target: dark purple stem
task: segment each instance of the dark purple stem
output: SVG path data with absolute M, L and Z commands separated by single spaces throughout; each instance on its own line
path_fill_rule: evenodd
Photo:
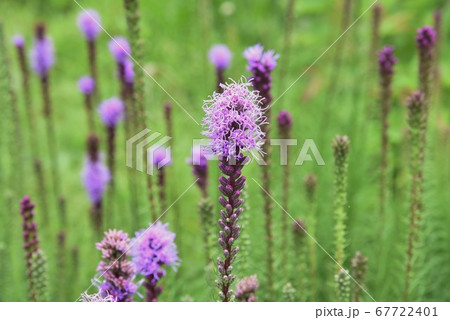
M 158 286 L 158 279 L 157 279 L 152 275 L 150 275 L 146 277 L 146 282 L 145 280 L 144 286 L 146 289 L 146 301 L 149 302 L 157 302 L 158 296 L 161 294 L 162 290 L 162 286 Z

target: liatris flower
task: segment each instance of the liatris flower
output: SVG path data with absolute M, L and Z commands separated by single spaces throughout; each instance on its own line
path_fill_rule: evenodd
M 351 291 L 350 284 L 350 278 L 348 272 L 343 269 L 339 269 L 338 273 L 335 275 L 336 289 L 337 298 L 339 302 L 349 302 L 350 300 Z
M 96 51 L 96 40 L 101 30 L 100 18 L 98 13 L 92 9 L 88 9 L 79 14 L 77 20 L 78 26 L 80 30 L 83 34 L 86 39 L 88 48 L 88 58 L 89 64 L 90 74 L 97 86 L 93 88 L 95 92 L 96 91 L 98 84 L 97 62 Z
M 128 234 L 116 229 L 107 231 L 103 240 L 96 244 L 96 248 L 101 251 L 104 261 L 100 261 L 97 270 L 104 278 L 103 282 L 99 285 L 99 292 L 102 297 L 110 295 L 118 302 L 130 302 L 134 293 L 137 289 L 137 285 L 133 281 L 135 270 L 134 265 L 128 259 L 128 252 L 130 248 Z
M 378 3 L 374 5 L 372 13 L 372 27 L 371 48 L 371 57 L 373 57 L 376 55 L 376 51 L 379 47 L 380 37 L 380 29 L 382 14 L 383 8 L 381 4 Z
M 295 301 L 295 297 L 297 293 L 296 289 L 294 288 L 290 282 L 289 282 L 285 284 L 282 289 L 283 298 L 283 302 L 293 302 Z
M 434 59 L 434 87 L 437 97 L 440 97 L 442 86 L 441 71 L 439 65 L 441 54 L 443 38 L 443 32 L 442 11 L 443 10 L 439 9 L 434 12 L 433 18 L 434 22 L 434 29 L 436 32 L 435 56 Z
M 26 196 L 22 198 L 20 205 L 21 207 L 20 212 L 22 216 L 23 222 L 22 222 L 25 256 L 29 288 L 29 293 L 31 301 L 45 301 L 47 298 L 47 273 L 45 256 L 39 245 L 39 240 L 37 226 L 36 222 L 34 220 L 34 210 L 35 205 L 31 203 L 29 196 Z
M 219 296 L 224 303 L 233 300 L 233 293 L 230 287 L 236 277 L 232 272 L 232 264 L 235 259 L 239 249 L 233 245 L 240 234 L 240 228 L 237 224 L 238 219 L 242 212 L 241 190 L 245 187 L 246 176 L 241 176 L 243 167 L 250 160 L 241 152 L 255 150 L 260 151 L 262 139 L 264 135 L 259 126 L 265 121 L 261 107 L 261 99 L 256 92 L 248 90 L 250 83 L 245 82 L 239 83 L 234 82 L 230 84 L 222 85 L 223 93 L 214 92 L 210 98 L 204 101 L 203 108 L 206 114 L 203 123 L 205 129 L 203 133 L 211 139 L 210 148 L 214 153 L 219 155 L 219 168 L 223 174 L 219 179 L 219 189 L 223 196 L 219 197 L 219 202 L 224 208 L 220 213 L 219 225 L 222 230 L 219 233 L 219 243 L 222 248 L 224 259 L 218 258 L 219 279 L 216 283 L 220 289 Z
M 425 95 L 419 91 L 411 94 L 407 102 L 408 114 L 408 122 L 410 133 L 410 167 L 412 178 L 411 182 L 410 201 L 410 219 L 407 255 L 407 260 L 406 262 L 404 300 L 407 301 L 409 292 L 409 287 L 412 265 L 415 255 L 415 250 L 418 239 L 419 225 L 423 203 L 423 176 L 425 151 L 424 146 L 426 135 L 427 108 Z
M 352 260 L 351 265 L 353 277 L 355 281 L 353 301 L 355 302 L 359 302 L 360 300 L 361 287 L 360 286 L 364 281 L 365 275 L 367 271 L 367 266 L 368 258 L 364 257 L 358 250 L 355 254 L 354 258 Z
M 110 295 L 103 296 L 101 293 L 91 294 L 91 295 L 85 292 L 81 295 L 79 302 L 117 302 L 117 299 L 114 297 Z
M 289 183 L 290 169 L 288 161 L 289 157 L 287 153 L 288 151 L 286 141 L 284 143 L 283 152 L 280 157 L 281 157 L 281 164 L 283 164 L 283 189 L 282 206 L 285 211 L 288 211 L 289 195 Z M 281 110 L 278 115 L 277 118 L 278 129 L 281 139 L 284 140 L 290 139 L 292 124 L 292 117 L 289 112 L 285 110 Z M 281 246 L 283 266 L 283 273 L 287 275 L 286 269 L 288 262 L 288 215 L 283 212 L 282 217 L 282 237 Z
M 251 82 L 255 90 L 257 90 L 262 98 L 262 105 L 264 109 L 264 114 L 266 118 L 266 123 L 262 125 L 262 131 L 264 132 L 266 141 L 270 141 L 271 105 L 272 97 L 271 92 L 272 82 L 271 73 L 275 67 L 279 55 L 270 50 L 265 52 L 262 45 L 258 44 L 248 48 L 244 52 L 244 57 L 248 60 L 248 65 L 247 69 L 252 72 Z M 270 192 L 270 161 L 271 149 L 269 143 L 264 143 L 262 147 L 265 163 L 262 167 L 263 180 L 262 183 L 262 192 L 264 200 L 263 210 L 265 217 L 265 223 L 267 243 L 267 247 L 266 251 L 267 257 L 267 285 L 270 299 L 273 295 L 273 273 L 274 275 L 273 258 L 272 217 L 271 218 L 272 202 L 269 196 Z
M 309 287 L 307 279 L 308 277 L 307 262 L 307 257 L 308 247 L 306 243 L 307 228 L 304 222 L 300 219 L 295 219 L 292 224 L 292 230 L 294 243 L 293 244 L 295 255 L 295 264 L 296 266 L 294 274 L 297 279 L 299 296 L 299 301 L 305 301 L 308 295 Z
M 389 125 L 388 121 L 388 117 L 391 104 L 392 78 L 394 72 L 393 68 L 397 61 L 397 58 L 393 55 L 394 50 L 393 47 L 387 46 L 378 52 L 379 60 L 378 59 L 380 79 L 380 96 L 381 118 L 382 127 L 381 132 L 381 158 L 380 181 L 380 216 L 383 224 L 384 218 L 386 195 L 386 173 L 388 165 L 388 129 Z
M 313 173 L 309 173 L 304 180 L 304 186 L 305 186 L 308 203 L 308 232 L 312 238 L 315 238 L 316 230 L 316 199 L 317 177 Z M 316 301 L 316 290 L 317 292 L 316 275 L 317 270 L 316 261 L 316 245 L 313 241 L 309 241 L 309 267 L 310 271 L 311 291 L 311 295 L 312 301 Z
M 158 282 L 166 273 L 165 266 L 170 266 L 174 268 L 179 265 L 179 261 L 177 247 L 174 242 L 176 235 L 168 230 L 168 224 L 163 224 L 159 221 L 147 229 L 136 232 L 131 253 L 136 270 L 136 273 L 142 274 L 146 279 L 145 286 L 147 290 L 146 298 L 148 302 L 156 302 L 158 297 L 162 290 L 162 286 L 158 286 Z
M 200 189 L 203 198 L 208 198 L 208 160 L 205 154 L 205 150 L 202 150 L 202 146 L 193 146 L 191 153 L 191 158 L 187 159 L 187 163 L 192 166 L 192 172 L 195 178 L 197 178 L 197 184 Z
M 35 36 L 35 41 L 31 53 L 31 62 L 32 68 L 39 77 L 40 78 L 43 102 L 43 113 L 46 120 L 48 146 L 49 146 L 50 157 L 52 172 L 52 177 L 55 196 L 56 200 L 58 197 L 58 193 L 61 191 L 59 177 L 59 165 L 57 155 L 57 145 L 54 127 L 49 86 L 49 72 L 54 63 L 54 50 L 52 40 L 45 34 L 45 26 L 42 22 L 36 25 Z
M 116 98 L 111 98 L 102 102 L 99 108 L 99 112 L 102 120 L 105 126 L 107 131 L 108 165 L 109 170 L 110 170 L 112 186 L 113 186 L 115 159 L 115 142 L 116 128 L 119 122 L 123 119 L 124 109 L 124 104 L 120 99 Z
M 140 13 L 138 9 L 138 0 L 124 0 L 124 5 L 125 9 L 128 35 L 130 42 L 131 49 L 134 54 L 136 61 L 143 61 L 143 42 L 140 38 L 140 29 L 139 25 Z M 132 114 L 139 122 L 142 127 L 146 127 L 145 124 L 144 92 L 144 73 L 142 68 L 137 68 L 134 84 L 135 89 L 132 90 L 133 99 Z
M 90 131 L 94 131 L 94 124 L 93 109 L 92 105 L 93 103 L 92 98 L 95 91 L 96 85 L 95 81 L 92 77 L 88 76 L 84 76 L 79 79 L 78 85 L 79 89 L 84 96 L 88 122 L 88 127 Z
M 345 253 L 344 251 L 346 243 L 345 237 L 346 229 L 345 225 L 346 215 L 345 208 L 347 204 L 347 184 L 348 154 L 350 142 L 349 138 L 346 136 L 336 136 L 332 144 L 334 156 L 334 161 L 335 167 L 334 171 L 335 179 L 334 183 L 335 191 L 334 208 L 335 206 L 335 234 L 336 248 L 335 259 L 339 265 L 342 265 L 345 259 Z
M 85 162 L 85 167 L 82 174 L 83 178 L 83 182 L 91 202 L 91 217 L 94 228 L 98 233 L 102 228 L 103 219 L 102 214 L 102 207 L 103 195 L 110 180 L 110 172 L 106 166 L 102 162 L 99 152 L 99 139 L 95 134 L 91 134 L 88 138 L 87 143 L 88 155 Z
M 258 279 L 256 274 L 254 274 L 254 275 L 246 277 L 245 277 L 238 282 L 236 286 L 236 291 L 235 296 L 237 301 L 242 302 L 256 302 L 257 298 L 256 297 L 256 292 L 259 287 Z
M 166 184 L 165 171 L 165 167 L 169 166 L 172 162 L 170 148 L 160 147 L 148 153 L 148 162 L 153 165 L 154 168 L 157 168 L 158 179 L 157 182 L 159 189 L 159 197 L 161 209 L 164 210 L 166 209 Z
M 222 88 L 221 84 L 225 83 L 224 76 L 224 71 L 228 66 L 231 60 L 232 55 L 230 51 L 226 45 L 222 44 L 217 44 L 212 47 L 209 52 L 208 55 L 210 62 L 214 65 L 216 69 L 217 79 L 217 92 L 220 93 L 222 92 Z
M 432 27 L 428 26 L 424 26 L 423 28 L 417 30 L 417 34 L 416 41 L 419 53 L 419 77 L 420 91 L 425 95 L 425 99 L 428 109 L 428 104 L 430 96 L 430 91 L 433 63 L 434 65 L 434 48 L 436 41 L 436 32 Z

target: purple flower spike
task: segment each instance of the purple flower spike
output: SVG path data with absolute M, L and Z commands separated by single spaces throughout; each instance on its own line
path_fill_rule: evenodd
M 78 27 L 89 42 L 93 42 L 97 38 L 99 33 L 101 29 L 100 24 L 100 19 L 99 15 L 96 10 L 91 9 L 87 9 L 79 14 L 77 19 Z
M 236 292 L 235 296 L 238 301 L 243 302 L 256 302 L 256 292 L 259 287 L 258 279 L 256 274 L 253 275 L 248 277 L 246 277 L 239 281 L 237 285 L 236 286 Z
M 433 27 L 427 26 L 425 26 L 417 30 L 417 34 L 416 41 L 419 48 L 432 48 L 436 42 L 436 32 Z
M 379 60 L 379 67 L 380 73 L 385 74 L 389 74 L 389 75 L 394 73 L 393 66 L 397 63 L 397 59 L 394 55 L 394 48 L 391 46 L 386 46 L 378 52 Z
M 31 64 L 32 68 L 41 78 L 45 78 L 47 76 L 48 72 L 54 63 L 54 49 L 52 41 L 49 37 L 45 35 L 45 26 L 42 24 L 38 24 L 36 28 L 36 35 L 34 45 L 31 51 Z
M 25 41 L 23 36 L 19 34 L 18 34 L 14 36 L 13 37 L 12 41 L 15 47 L 19 48 L 23 48 L 25 44 Z
M 157 301 L 158 296 L 162 291 L 162 287 L 158 285 L 158 281 L 167 273 L 163 266 L 170 266 L 174 268 L 179 265 L 179 261 L 177 247 L 174 242 L 176 235 L 168 230 L 168 224 L 163 224 L 159 221 L 155 224 L 151 225 L 148 229 L 137 232 L 134 241 L 135 244 L 132 248 L 131 254 L 133 258 L 133 262 L 136 268 L 136 272 L 145 276 L 146 280 L 144 285 L 147 290 L 147 301 L 152 302 Z
M 165 147 L 160 147 L 154 150 L 149 150 L 148 157 L 149 162 L 153 164 L 153 166 L 159 169 L 168 166 L 172 163 L 171 153 L 170 149 L 164 148 Z
M 227 159 L 241 156 L 241 152 L 256 149 L 259 153 L 263 144 L 264 134 L 261 130 L 260 125 L 264 123 L 265 119 L 261 105 L 261 99 L 257 92 L 248 90 L 251 84 L 247 82 L 234 82 L 230 84 L 222 84 L 223 93 L 214 92 L 209 100 L 205 100 L 203 106 L 206 116 L 203 120 L 203 125 L 206 130 L 202 133 L 210 138 L 210 147 L 213 153 L 220 155 Z
M 191 158 L 187 159 L 188 164 L 192 165 L 193 171 L 193 175 L 198 179 L 197 183 L 206 199 L 207 193 L 208 167 L 208 160 L 205 154 L 206 150 L 202 150 L 201 146 L 193 146 L 191 154 Z
M 131 84 L 134 82 L 134 77 L 135 73 L 133 67 L 133 63 L 130 59 L 126 59 L 123 63 L 124 63 L 124 79 L 126 83 Z
M 109 49 L 111 53 L 115 59 L 118 63 L 125 63 L 125 60 L 128 60 L 129 55 L 131 54 L 131 50 L 128 42 L 125 38 L 121 37 L 114 37 L 109 43 Z
M 285 132 L 289 132 L 292 126 L 292 118 L 291 114 L 287 111 L 285 110 L 281 110 L 278 115 L 277 118 L 278 125 L 281 131 Z
M 81 77 L 78 83 L 79 88 L 82 93 L 86 95 L 89 95 L 93 93 L 95 89 L 95 82 L 93 78 L 89 76 L 85 76 Z
M 112 128 L 116 126 L 123 117 L 124 111 L 124 106 L 123 102 L 119 99 L 114 97 L 104 101 L 99 108 L 99 112 L 103 122 L 106 126 Z
M 110 173 L 107 167 L 103 163 L 100 158 L 96 161 L 92 161 L 89 156 L 85 162 L 85 166 L 82 175 L 84 185 L 93 204 L 99 203 L 102 199 L 108 183 L 110 180 Z
M 209 58 L 210 62 L 214 64 L 217 69 L 222 70 L 223 70 L 228 67 L 229 63 L 230 63 L 232 55 L 230 51 L 226 45 L 222 44 L 217 44 L 212 47 L 209 52 Z

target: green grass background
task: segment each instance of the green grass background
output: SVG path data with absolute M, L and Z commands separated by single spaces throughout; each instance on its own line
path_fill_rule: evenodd
M 346 269 L 357 249 L 369 258 L 366 288 L 377 301 L 397 301 L 402 299 L 407 232 L 409 187 L 405 97 L 417 87 L 417 56 L 414 39 L 417 27 L 432 23 L 433 10 L 443 5 L 444 1 L 417 0 L 413 1 L 379 1 L 384 8 L 381 30 L 381 45 L 394 45 L 399 59 L 394 78 L 393 104 L 390 116 L 389 186 L 385 228 L 380 231 L 378 208 L 378 190 L 380 127 L 378 119 L 376 63 L 370 53 L 371 29 L 371 10 L 342 38 L 342 63 L 336 83 L 331 83 L 338 46 L 332 47 L 273 107 L 274 114 L 283 109 L 289 110 L 294 116 L 293 136 L 301 145 L 306 138 L 314 139 L 325 161 L 325 167 L 309 163 L 291 168 L 290 215 L 308 220 L 303 178 L 311 171 L 318 176 L 317 241 L 333 255 L 333 165 L 331 141 L 336 134 L 347 134 L 351 140 L 347 213 L 348 239 Z M 241 52 L 248 46 L 259 43 L 282 54 L 273 73 L 273 94 L 276 99 L 341 33 L 342 0 L 309 0 L 295 1 L 290 50 L 284 50 L 286 0 L 198 1 L 169 0 L 165 1 L 141 1 L 141 25 L 145 48 L 144 60 L 139 62 L 199 123 L 203 115 L 202 102 L 215 88 L 215 72 L 207 59 L 207 51 L 214 43 L 226 43 L 233 52 L 233 60 L 225 75 L 234 79 L 249 75 Z M 5 0 L 0 3 L 0 18 L 4 24 L 14 86 L 17 90 L 23 137 L 28 137 L 17 61 L 10 40 L 15 33 L 24 34 L 29 49 L 32 42 L 33 26 L 36 21 L 45 21 L 56 48 L 56 62 L 51 74 L 51 89 L 59 149 L 61 192 L 67 198 L 67 217 L 66 268 L 62 271 L 57 268 L 57 234 L 61 227 L 50 185 L 49 164 L 37 77 L 32 78 L 33 104 L 39 125 L 39 148 L 47 178 L 51 220 L 44 225 L 38 202 L 36 212 L 43 249 L 48 259 L 51 300 L 74 301 L 91 283 L 100 255 L 94 245 L 97 240 L 89 223 L 89 204 L 80 176 L 84 158 L 87 129 L 83 99 L 77 88 L 78 78 L 88 72 L 86 46 L 76 25 L 76 16 L 81 10 L 72 0 L 19 1 Z M 434 300 L 445 301 L 450 299 L 450 259 L 449 244 L 450 202 L 448 184 L 450 143 L 449 110 L 446 102 L 450 92 L 449 62 L 444 53 L 449 49 L 450 7 L 443 8 L 444 36 L 440 67 L 442 75 L 442 92 L 434 101 L 430 121 L 426 168 L 425 210 L 416 271 L 414 275 L 412 300 Z M 37 201 L 28 139 L 23 150 L 25 160 L 19 164 L 6 142 L 12 123 L 2 105 L 1 171 L 2 175 L 0 222 L 0 301 L 27 301 L 27 287 L 18 203 L 25 193 Z M 200 223 L 197 208 L 200 193 L 194 185 L 168 212 L 164 219 L 177 234 L 177 243 L 182 261 L 177 273 L 170 271 L 163 283 L 162 301 L 180 301 L 188 296 L 197 301 L 213 301 L 215 288 L 206 280 Z M 194 180 L 186 161 L 193 139 L 202 138 L 201 129 L 173 102 L 173 164 L 168 173 L 168 203 L 173 202 Z M 137 213 L 130 212 L 125 160 L 125 137 L 122 127 L 118 135 L 117 187 L 112 217 L 107 227 L 122 229 L 130 234 L 149 225 L 150 217 L 143 187 L 146 175 L 139 173 L 141 210 Z M 248 233 L 251 241 L 249 265 L 252 273 L 257 273 L 261 284 L 259 296 L 265 298 L 265 241 L 261 191 L 251 178 L 261 181 L 259 168 L 253 164 L 246 168 L 250 204 Z M 100 13 L 103 26 L 112 36 L 127 34 L 122 0 L 79 0 L 82 6 L 95 9 Z M 115 66 L 107 47 L 110 38 L 103 32 L 98 41 L 99 84 L 102 99 L 118 95 Z M 165 133 L 162 105 L 170 98 L 149 78 L 145 77 L 147 121 L 151 130 Z M 317 247 L 319 300 L 335 300 L 333 285 L 334 262 Z M 274 204 L 273 216 L 276 251 L 276 300 L 282 301 L 281 288 L 286 281 L 280 267 L 287 261 L 280 261 L 282 211 Z M 280 165 L 273 165 L 273 197 L 281 202 L 282 171 Z M 373 1 L 353 1 L 351 22 L 355 20 Z M 212 161 L 210 188 L 213 200 L 217 194 L 215 183 L 218 173 Z M 71 252 L 75 246 L 79 252 L 79 264 L 76 272 Z M 18 190 L 17 169 L 23 172 L 23 190 Z M 233 8 L 231 15 L 223 14 L 227 6 Z M 236 264 L 238 278 L 246 275 L 239 273 L 239 258 Z M 292 153 L 293 159 L 300 150 L 298 145 Z M 104 134 L 98 120 L 98 133 Z M 363 295 L 363 301 L 370 301 L 369 296 Z M 275 149 L 274 164 L 279 155 Z

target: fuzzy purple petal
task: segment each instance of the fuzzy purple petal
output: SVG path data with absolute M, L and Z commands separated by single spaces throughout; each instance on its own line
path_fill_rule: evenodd
M 78 27 L 89 42 L 93 42 L 97 38 L 100 31 L 101 31 L 100 22 L 100 18 L 98 12 L 92 9 L 87 9 L 79 14 L 77 20 Z
M 124 106 L 123 102 L 119 99 L 114 97 L 109 99 L 102 102 L 99 108 L 99 112 L 102 120 L 106 127 L 115 127 L 122 119 L 124 115 Z
M 212 47 L 209 52 L 208 57 L 209 55 L 209 60 L 214 64 L 217 69 L 222 70 L 228 67 L 229 64 L 231 60 L 232 55 L 230 51 L 226 45 L 222 44 L 217 44 Z

